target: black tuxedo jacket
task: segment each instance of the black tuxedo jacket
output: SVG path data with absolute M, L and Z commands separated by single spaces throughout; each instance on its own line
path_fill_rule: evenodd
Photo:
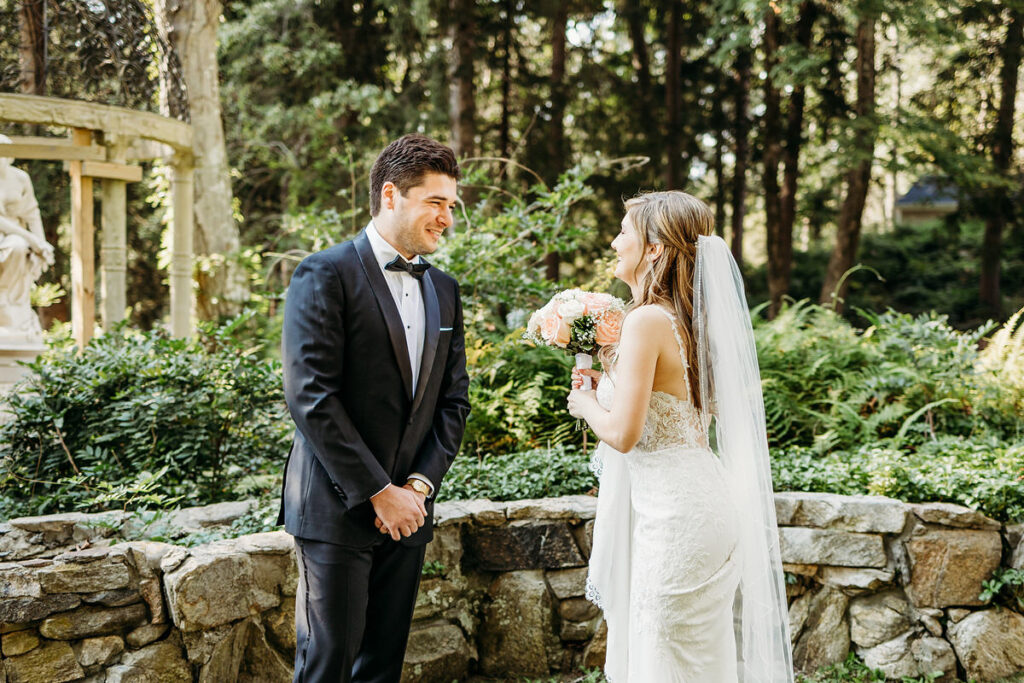
M 428 269 L 421 280 L 425 317 L 425 337 L 417 389 L 413 396 L 410 360 L 399 313 L 364 230 L 352 240 L 306 257 L 294 272 L 287 295 L 282 336 L 282 349 L 285 396 L 296 430 L 285 470 L 280 521 L 293 536 L 355 547 L 365 547 L 389 539 L 376 530 L 370 498 L 390 483 L 402 486 L 411 472 L 421 473 L 433 482 L 435 497 L 460 445 L 469 408 L 462 310 L 457 281 L 435 268 Z M 432 500 L 427 501 L 428 518 L 421 530 L 401 541 L 409 546 L 427 543 L 432 537 Z

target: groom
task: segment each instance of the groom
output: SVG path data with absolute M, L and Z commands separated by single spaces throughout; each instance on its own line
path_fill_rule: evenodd
M 469 409 L 462 312 L 457 281 L 420 258 L 436 251 L 441 235 L 453 222 L 459 168 L 452 149 L 421 135 L 407 135 L 387 146 L 371 168 L 371 222 L 353 239 L 309 256 L 296 268 L 287 293 L 282 339 L 285 397 L 296 428 L 283 483 L 281 520 L 295 538 L 299 572 L 296 614 L 295 682 L 399 682 L 426 545 L 432 538 L 433 498 L 459 447 Z

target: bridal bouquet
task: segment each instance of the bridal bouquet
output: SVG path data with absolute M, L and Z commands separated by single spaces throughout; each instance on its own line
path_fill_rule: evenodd
M 592 368 L 593 355 L 600 347 L 617 342 L 625 308 L 624 302 L 616 297 L 607 294 L 587 292 L 579 289 L 570 289 L 557 294 L 544 306 L 531 316 L 524 337 L 534 342 L 562 348 L 575 355 L 577 369 Z M 584 376 L 584 389 L 591 389 L 590 378 Z

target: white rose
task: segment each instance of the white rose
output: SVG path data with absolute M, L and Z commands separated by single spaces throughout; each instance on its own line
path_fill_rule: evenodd
M 576 300 L 570 300 L 559 305 L 558 310 L 558 315 L 564 320 L 570 323 L 580 317 L 583 316 L 586 310 L 584 304 Z

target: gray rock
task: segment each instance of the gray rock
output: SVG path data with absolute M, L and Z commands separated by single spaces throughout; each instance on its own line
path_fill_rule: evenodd
M 238 551 L 235 543 L 221 542 L 191 549 L 186 559 L 179 561 L 174 550 L 164 558 L 161 565 L 165 570 L 164 589 L 168 610 L 175 625 L 183 632 L 206 629 L 249 617 L 279 604 L 281 597 L 276 587 L 265 582 L 273 580 L 262 573 L 257 581 L 257 566 L 248 554 Z
M 163 636 L 169 628 L 169 624 L 150 624 L 142 625 L 128 633 L 125 639 L 131 648 L 137 649 L 157 640 Z
M 2 640 L 2 652 L 5 657 L 10 657 L 20 655 L 30 651 L 35 648 L 40 644 L 40 639 L 34 630 L 26 629 L 5 634 L 0 637 Z
M 401 677 L 401 683 L 447 683 L 465 679 L 469 671 L 470 660 L 476 658 L 476 654 L 467 642 L 462 632 L 458 627 L 443 621 L 436 621 L 414 627 L 410 635 Z
M 1009 565 L 1012 569 L 1024 570 L 1024 539 L 1021 539 L 1017 544 L 1015 549 L 1011 554 Z
M 558 614 L 564 620 L 578 622 L 585 622 L 592 621 L 601 614 L 600 609 L 586 598 L 580 597 L 564 599 L 558 604 Z
M 971 610 L 960 608 L 950 608 L 945 611 L 950 620 L 955 624 L 971 614 Z
M 139 602 L 142 598 L 140 591 L 137 587 L 131 587 L 127 588 L 102 591 L 82 596 L 83 602 L 87 604 L 99 604 L 111 607 L 123 606 Z
M 907 506 L 900 501 L 880 496 L 849 496 L 822 493 L 780 492 L 775 495 L 776 512 L 779 526 L 800 526 L 856 532 L 889 533 L 895 534 L 903 531 L 906 522 Z
M 450 501 L 435 504 L 434 517 L 435 525 L 440 527 L 472 523 L 479 526 L 487 526 L 502 525 L 506 523 L 506 504 L 485 499 Z
M 261 616 L 268 642 L 278 650 L 293 658 L 296 646 L 295 615 L 295 597 L 289 597 L 282 600 L 281 605 L 265 612 Z
M 579 548 L 585 558 L 589 560 L 592 548 L 594 524 L 595 520 L 589 520 L 581 524 L 572 526 L 571 530 Z
M 561 647 L 554 634 L 552 601 L 542 571 L 519 571 L 501 574 L 495 579 L 488 591 L 492 601 L 485 608 L 479 636 L 481 672 L 486 675 L 507 677 L 514 676 L 546 676 L 549 672 L 549 655 Z
M 949 503 L 932 503 L 910 504 L 913 514 L 924 522 L 953 527 L 1000 531 L 1001 524 L 997 521 L 988 517 L 981 513 L 966 507 Z
M 192 683 L 192 675 L 187 663 L 183 656 L 180 639 L 173 635 L 166 639 L 149 645 L 142 649 L 124 653 L 120 664 L 107 669 L 107 683 Z
M 3 661 L 9 683 L 63 683 L 83 678 L 86 674 L 77 661 L 70 645 L 65 642 L 52 642 L 36 648 L 24 654 L 8 658 Z
M 116 552 L 103 548 L 98 552 L 66 553 L 56 558 L 61 561 L 38 571 L 38 577 L 43 590 L 48 593 L 88 593 L 127 588 L 131 582 L 132 575 L 127 563 L 127 550 L 121 549 Z
M 507 504 L 506 513 L 509 520 L 519 520 L 526 519 L 563 520 L 573 522 L 594 519 L 596 515 L 597 500 L 595 496 L 581 495 L 573 495 L 554 498 L 513 501 Z
M 602 618 L 599 623 L 594 636 L 588 644 L 584 647 L 582 665 L 587 668 L 603 668 L 605 662 L 607 650 L 607 624 Z
M 73 650 L 79 664 L 87 669 L 98 666 L 105 666 L 113 661 L 124 649 L 124 641 L 118 636 L 108 636 L 85 639 L 73 645 Z
M 79 596 L 68 594 L 60 594 L 58 595 L 47 595 L 40 598 L 25 597 L 0 600 L 0 623 L 21 624 L 39 620 L 53 613 L 73 609 L 81 603 Z
M 0 563 L 0 599 L 5 599 L 21 597 L 40 597 L 42 592 L 38 577 L 38 571 L 25 567 L 20 563 L 10 562 L 8 563 Z
M 823 666 L 843 661 L 849 652 L 850 644 L 850 628 L 846 616 L 848 599 L 842 592 L 825 586 L 815 593 L 808 593 L 797 600 L 807 602 L 805 618 L 800 632 L 794 632 L 795 642 L 793 653 L 794 665 L 800 672 L 811 673 Z
M 956 658 L 952 649 L 946 641 L 940 638 L 919 636 L 913 631 L 908 631 L 895 638 L 870 648 L 858 648 L 857 652 L 869 668 L 881 670 L 890 679 L 916 678 L 930 674 L 952 675 L 956 673 Z
M 478 567 L 487 571 L 509 571 L 527 569 L 552 569 L 584 566 L 585 561 L 566 523 L 559 521 L 515 521 L 505 526 L 479 528 L 467 538 L 466 553 Z
M 546 573 L 547 583 L 557 599 L 562 600 L 569 598 L 583 596 L 585 592 L 585 586 L 588 573 L 588 567 L 582 567 L 562 570 L 553 570 Z
M 948 626 L 948 637 L 969 677 L 983 681 L 992 681 L 1024 672 L 1024 616 L 1007 609 L 991 609 L 974 613 Z
M 440 565 L 443 569 L 442 574 L 448 578 L 453 578 L 461 574 L 461 564 L 463 555 L 462 536 L 462 528 L 457 524 L 435 528 L 433 541 L 426 546 L 425 562 L 433 566 Z
M 860 648 L 871 648 L 888 641 L 909 630 L 911 626 L 911 607 L 902 594 L 896 590 L 883 593 L 855 598 L 849 603 L 850 638 Z
M 199 683 L 217 683 L 221 681 L 233 681 L 237 680 L 241 666 L 251 622 L 249 618 L 231 625 L 222 638 L 212 646 L 209 657 L 200 669 Z
M 1016 547 L 1024 538 L 1024 523 L 1017 523 L 1015 524 L 1007 524 L 1005 528 L 1005 533 L 1008 544 L 1011 548 Z
M 86 637 L 111 634 L 140 625 L 147 619 L 145 606 L 140 604 L 117 608 L 107 608 L 85 607 L 46 618 L 39 627 L 39 631 L 44 637 L 55 640 L 73 640 Z
M 238 683 L 291 683 L 293 677 L 292 661 L 285 661 L 281 654 L 274 650 L 267 642 L 264 630 L 258 621 L 254 621 L 250 626 L 247 636 L 246 648 L 243 654 L 242 665 L 237 679 Z
M 841 589 L 849 593 L 858 593 L 877 590 L 884 586 L 892 583 L 895 575 L 893 571 L 885 569 L 856 568 L 844 567 L 833 567 L 827 566 L 820 569 L 820 578 L 824 584 Z
M 915 605 L 929 607 L 970 606 L 983 604 L 978 597 L 982 590 L 982 582 L 988 579 L 999 565 L 1002 551 L 1001 538 L 999 532 L 961 529 L 922 528 L 905 543 L 910 569 L 909 597 Z
M 786 563 L 817 565 L 829 565 L 847 567 L 886 567 L 887 561 L 883 538 L 880 536 L 843 531 L 823 530 L 799 527 L 779 527 L 782 561 Z

